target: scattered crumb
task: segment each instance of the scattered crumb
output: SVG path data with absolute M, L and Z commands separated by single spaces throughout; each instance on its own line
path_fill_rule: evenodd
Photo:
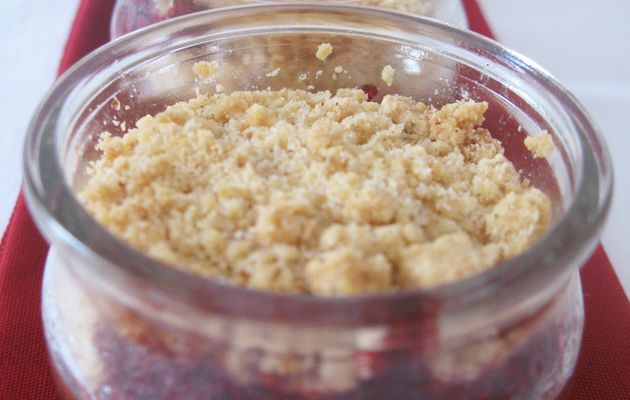
M 552 138 L 548 131 L 543 130 L 540 134 L 534 137 L 530 136 L 524 139 L 524 143 L 526 147 L 531 153 L 535 158 L 542 158 L 549 157 L 553 153 L 554 147 Z
M 209 61 L 200 61 L 193 64 L 193 71 L 197 76 L 197 77 L 205 79 L 210 78 L 215 75 L 218 70 L 219 65 L 217 61 L 207 62 Z
M 125 111 L 128 111 L 132 108 L 128 105 L 125 105 L 124 108 Z
M 343 67 L 340 65 L 339 65 L 335 67 L 334 70 L 335 73 L 340 74 L 343 72 Z
M 386 65 L 383 69 L 381 73 L 381 77 L 384 82 L 386 82 L 387 86 L 390 87 L 392 86 L 394 80 L 394 76 L 396 71 L 391 65 Z
M 277 68 L 265 74 L 268 77 L 276 77 L 279 73 L 281 69 L 279 68 Z
M 316 70 L 315 78 L 318 79 L 320 78 L 323 73 L 323 70 L 318 70 L 317 72 Z
M 298 79 L 299 81 L 303 81 L 307 79 L 307 74 L 305 73 L 303 73 L 299 75 Z
M 335 80 L 337 80 L 337 74 L 335 73 L 332 74 L 332 79 Z
M 316 57 L 321 60 L 324 61 L 333 51 L 333 46 L 329 43 L 323 43 L 319 45 L 316 53 Z
M 314 90 L 315 87 L 312 85 L 308 85 L 307 88 L 307 90 L 311 91 Z

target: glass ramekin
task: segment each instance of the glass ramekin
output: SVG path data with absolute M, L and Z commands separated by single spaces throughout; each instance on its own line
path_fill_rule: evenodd
M 124 36 L 82 59 L 58 81 L 34 116 L 25 145 L 25 195 L 37 225 L 52 244 L 57 258 L 46 266 L 43 294 L 43 320 L 52 361 L 69 397 L 92 399 L 121 398 L 150 399 L 180 398 L 193 399 L 476 399 L 489 398 L 554 399 L 572 373 L 581 340 L 583 312 L 578 270 L 595 245 L 611 199 L 611 167 L 605 145 L 580 104 L 549 75 L 531 61 L 484 37 L 428 19 L 359 7 L 312 5 L 267 5 L 225 9 L 182 16 Z M 478 276 L 431 289 L 376 295 L 328 298 L 260 292 L 196 277 L 154 260 L 118 241 L 88 215 L 75 196 L 84 181 L 85 164 L 99 156 L 94 146 L 100 131 L 122 134 L 139 116 L 160 111 L 168 104 L 192 97 L 196 91 L 212 92 L 218 82 L 227 90 L 292 87 L 314 90 L 369 86 L 377 101 L 386 93 L 401 93 L 437 106 L 466 97 L 490 104 L 484 125 L 505 145 L 506 155 L 525 177 L 551 197 L 555 218 L 550 231 L 526 252 Z M 550 160 L 534 159 L 524 148 L 523 139 L 546 128 L 552 135 L 556 149 Z M 218 60 L 221 66 L 215 82 L 197 81 L 190 68 L 198 60 Z M 319 43 L 330 42 L 335 50 L 325 64 L 313 56 Z M 397 69 L 395 84 L 388 89 L 379 74 L 386 63 Z M 350 72 L 332 80 L 337 64 Z M 264 73 L 279 66 L 283 71 L 274 77 Z
M 195 12 L 211 9 L 241 5 L 254 4 L 276 4 L 289 3 L 285 0 L 117 0 L 113 13 L 110 29 L 111 38 L 114 39 L 137 29 L 171 18 Z M 464 8 L 461 0 L 325 0 L 292 0 L 293 3 L 318 3 L 346 5 L 350 4 L 379 6 L 403 12 L 407 12 L 434 18 L 450 23 L 456 26 L 467 27 L 467 20 Z

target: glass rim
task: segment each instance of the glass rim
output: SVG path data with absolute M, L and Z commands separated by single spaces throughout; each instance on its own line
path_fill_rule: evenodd
M 432 317 L 437 306 L 470 307 L 524 290 L 531 290 L 531 285 L 549 280 L 565 272 L 569 265 L 582 262 L 593 249 L 608 212 L 612 195 L 612 174 L 610 158 L 600 134 L 579 102 L 547 72 L 532 61 L 492 40 L 475 33 L 457 28 L 430 18 L 353 5 L 301 4 L 261 4 L 223 8 L 186 15 L 146 27 L 121 37 L 96 50 L 79 61 L 56 82 L 36 111 L 28 129 L 24 152 L 24 191 L 28 206 L 37 225 L 51 243 L 70 247 L 91 265 L 99 265 L 101 269 L 133 277 L 200 310 L 233 317 L 271 321 L 307 321 L 316 325 L 350 325 L 359 323 L 374 324 L 408 320 L 409 315 Z M 506 62 L 517 63 L 521 70 L 542 85 L 546 93 L 559 101 L 575 129 L 582 159 L 570 203 L 545 235 L 524 252 L 480 274 L 458 281 L 428 288 L 344 297 L 330 297 L 260 291 L 201 277 L 175 268 L 133 249 L 116 238 L 90 216 L 83 208 L 66 180 L 59 154 L 59 136 L 58 117 L 69 94 L 76 90 L 80 81 L 88 78 L 95 67 L 112 62 L 112 54 L 118 49 L 132 48 L 139 41 L 149 44 L 142 50 L 154 55 L 158 51 L 156 43 L 188 27 L 236 17 L 244 13 L 251 15 L 269 13 L 304 13 L 308 11 L 341 14 L 386 20 L 406 29 L 421 28 L 448 35 L 452 40 L 492 54 L 500 54 Z M 293 21 L 285 27 L 288 33 L 300 27 L 300 23 Z M 47 181 L 58 183 L 54 191 L 47 189 Z M 92 236 L 90 243 L 83 241 L 87 232 Z M 331 24 L 319 28 L 330 31 Z M 318 27 L 308 25 L 309 29 L 317 31 Z

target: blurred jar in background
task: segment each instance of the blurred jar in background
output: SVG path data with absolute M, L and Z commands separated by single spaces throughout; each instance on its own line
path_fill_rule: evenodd
M 114 39 L 127 33 L 160 21 L 194 12 L 225 7 L 253 4 L 298 2 L 311 3 L 351 4 L 377 7 L 431 17 L 447 22 L 459 27 L 468 27 L 464 9 L 461 0 L 288 0 L 153 0 L 118 0 L 115 7 L 110 30 L 111 39 Z

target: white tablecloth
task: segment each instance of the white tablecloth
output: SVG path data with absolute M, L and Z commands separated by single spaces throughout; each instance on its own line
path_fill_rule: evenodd
M 608 224 L 603 235 L 604 246 L 625 288 L 630 294 L 630 208 L 625 205 L 630 196 L 630 175 L 623 170 L 630 165 L 630 81 L 630 0 L 479 0 L 499 39 L 506 45 L 527 55 L 549 70 L 583 102 L 603 132 L 611 151 L 616 174 L 614 203 Z M 46 0 L 3 0 L 3 10 L 0 14 L 0 95 L 2 99 L 0 110 L 0 124 L 3 128 L 0 140 L 0 230 L 5 231 L 21 181 L 21 158 L 24 133 L 34 109 L 54 80 L 56 69 L 79 0 L 50 1 Z

